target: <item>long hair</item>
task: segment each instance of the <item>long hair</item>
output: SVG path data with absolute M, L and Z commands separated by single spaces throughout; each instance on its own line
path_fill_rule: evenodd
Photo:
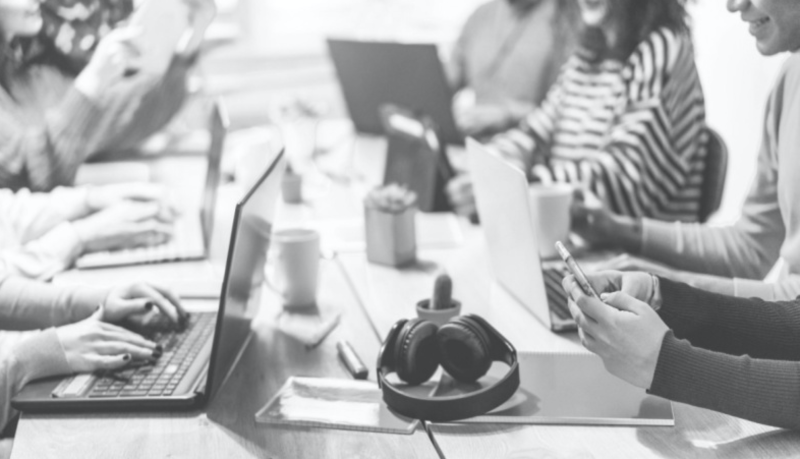
M 690 33 L 690 24 L 686 6 L 687 0 L 610 0 L 610 13 L 617 28 L 617 41 L 612 47 L 606 43 L 605 36 L 599 28 L 583 26 L 580 35 L 580 45 L 588 52 L 588 56 L 596 62 L 608 59 L 626 60 L 639 44 L 648 37 L 650 33 L 659 28 L 665 27 L 676 33 Z

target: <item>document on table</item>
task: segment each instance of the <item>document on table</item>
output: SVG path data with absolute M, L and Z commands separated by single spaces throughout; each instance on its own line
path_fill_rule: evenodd
M 255 416 L 257 423 L 290 425 L 336 429 L 402 434 L 413 434 L 420 421 L 399 416 L 390 411 L 383 401 L 381 392 L 375 382 L 344 379 L 322 378 L 290 377 L 280 390 Z

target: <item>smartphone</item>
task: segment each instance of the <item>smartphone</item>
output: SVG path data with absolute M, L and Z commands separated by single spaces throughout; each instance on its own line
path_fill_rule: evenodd
M 566 248 L 561 241 L 556 241 L 555 246 L 559 254 L 567 266 L 569 270 L 575 278 L 583 293 L 599 300 L 599 296 L 587 279 L 580 267 L 574 259 L 574 258 Z

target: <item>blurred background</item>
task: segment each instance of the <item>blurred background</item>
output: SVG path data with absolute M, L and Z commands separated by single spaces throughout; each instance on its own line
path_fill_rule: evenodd
M 274 121 L 274 114 L 292 101 L 301 98 L 321 108 L 325 117 L 343 117 L 346 112 L 333 67 L 328 57 L 324 40 L 328 36 L 438 43 L 445 59 L 466 18 L 482 0 L 217 0 L 219 14 L 211 31 L 223 44 L 207 54 L 201 65 L 200 76 L 205 93 L 225 96 L 234 128 L 262 125 Z M 731 156 L 726 192 L 721 209 L 713 221 L 720 223 L 735 220 L 749 187 L 759 146 L 763 113 L 768 92 L 785 56 L 766 58 L 758 54 L 746 27 L 736 15 L 728 13 L 723 2 L 699 0 L 691 5 L 697 61 L 707 100 L 707 122 L 722 135 L 728 145 Z

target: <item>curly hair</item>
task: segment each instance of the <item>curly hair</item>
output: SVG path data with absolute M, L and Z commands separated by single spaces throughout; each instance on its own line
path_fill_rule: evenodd
M 646 39 L 650 33 L 659 28 L 665 27 L 677 33 L 690 33 L 690 22 L 686 7 L 687 0 L 609 0 L 610 6 L 610 15 L 615 18 L 614 23 L 618 29 L 616 42 L 613 46 L 609 46 L 602 31 L 596 27 L 589 27 L 584 25 L 580 33 L 580 42 L 583 48 L 590 52 L 596 61 L 612 58 L 624 61 L 628 58 L 640 42 Z

